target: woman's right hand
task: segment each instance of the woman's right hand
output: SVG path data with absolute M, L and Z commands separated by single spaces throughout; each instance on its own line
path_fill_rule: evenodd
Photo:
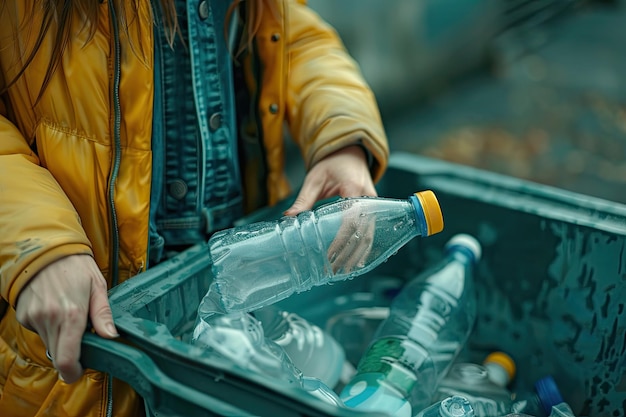
M 97 335 L 107 338 L 116 338 L 118 334 L 114 324 L 107 293 L 107 284 L 94 259 L 88 255 L 72 255 L 57 260 L 40 271 L 24 288 L 19 295 L 16 307 L 16 319 L 25 327 L 38 333 L 46 347 L 60 378 L 69 384 L 81 378 L 83 371 L 79 361 L 82 337 L 86 330 L 88 316 Z

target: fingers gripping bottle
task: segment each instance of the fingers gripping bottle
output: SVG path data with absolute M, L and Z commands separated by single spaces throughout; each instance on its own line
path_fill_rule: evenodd
M 358 364 L 357 373 L 339 395 L 346 406 L 363 410 L 387 412 L 395 416 L 409 416 L 414 415 L 432 403 L 437 385 L 452 363 L 467 340 L 475 320 L 476 306 L 473 270 L 481 255 L 481 245 L 470 235 L 455 235 L 445 246 L 446 257 L 409 282 L 396 297 L 391 304 L 389 317 L 381 323 L 368 349 Z
M 281 300 L 291 295 L 326 283 L 346 280 L 368 272 L 383 262 L 414 237 L 431 235 L 440 232 L 443 228 L 442 213 L 433 191 L 417 192 L 405 200 L 375 197 L 348 198 L 340 199 L 292 217 L 284 217 L 276 221 L 260 222 L 228 229 L 214 234 L 209 240 L 209 249 L 213 263 L 212 269 L 214 280 L 203 302 L 205 310 L 211 309 L 218 313 L 253 311 Z

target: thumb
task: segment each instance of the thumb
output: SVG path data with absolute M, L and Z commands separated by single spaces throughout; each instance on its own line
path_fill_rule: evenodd
M 292 206 L 289 209 L 285 210 L 284 215 L 289 216 L 294 216 L 306 210 L 311 207 L 311 204 L 307 202 L 307 200 L 298 196 L 298 197 L 294 202 Z
M 293 216 L 298 214 L 303 211 L 311 209 L 316 201 L 316 197 L 315 193 L 310 190 L 305 184 L 300 191 L 297 196 L 297 197 L 292 205 L 289 209 L 285 210 L 284 215 Z
M 97 334 L 102 337 L 109 338 L 114 338 L 120 336 L 114 324 L 105 284 L 103 279 L 99 280 L 93 285 L 90 297 L 89 313 L 93 327 Z

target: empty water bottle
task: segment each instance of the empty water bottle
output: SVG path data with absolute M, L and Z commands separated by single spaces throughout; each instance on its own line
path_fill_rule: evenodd
M 334 406 L 343 407 L 342 402 L 334 391 L 326 384 L 318 378 L 304 375 L 293 363 L 283 347 L 265 336 L 262 324 L 250 314 L 238 312 L 224 315 L 206 315 L 199 314 L 191 341 L 193 345 L 204 348 L 226 360 L 234 366 L 283 383 L 289 386 L 300 388 L 317 398 Z
M 282 381 L 289 385 L 301 385 L 302 374 L 293 363 L 281 347 L 271 340 L 266 338 L 261 323 L 250 314 L 240 312 L 223 315 L 204 315 L 201 311 L 201 305 L 191 341 L 195 345 L 209 350 L 232 362 L 232 364 L 244 370 L 251 371 L 259 375 L 270 377 L 275 380 Z
M 212 268 L 214 279 L 206 296 L 215 312 L 252 311 L 281 300 L 296 292 L 306 291 L 315 286 L 348 279 L 368 272 L 383 262 L 415 236 L 430 236 L 443 230 L 443 220 L 438 202 L 432 190 L 416 193 L 405 200 L 374 197 L 350 198 L 340 199 L 292 217 L 284 217 L 276 221 L 260 222 L 220 231 L 210 238 L 209 248 L 213 263 Z
M 293 363 L 305 376 L 317 378 L 330 387 L 334 387 L 339 381 L 345 362 L 345 354 L 343 349 L 332 336 L 314 324 L 294 313 L 286 312 L 273 305 L 255 311 L 254 315 L 262 324 L 266 336 L 282 347 Z
M 389 317 L 380 324 L 373 341 L 359 363 L 357 373 L 340 395 L 346 406 L 371 411 L 393 412 L 393 416 L 409 416 L 415 414 L 432 403 L 436 387 L 451 365 L 467 340 L 475 320 L 476 304 L 473 274 L 475 265 L 481 256 L 481 248 L 477 240 L 468 235 L 456 235 L 445 245 L 445 258 L 409 282 L 394 299 L 391 305 Z
M 515 372 L 515 364 L 509 356 L 502 352 L 495 352 L 487 356 L 482 365 L 471 363 L 455 363 L 439 384 L 435 398 L 443 399 L 453 395 L 459 395 L 465 397 L 471 403 L 476 417 L 497 417 L 505 415 L 511 411 L 512 401 L 511 393 L 506 387 L 514 376 Z

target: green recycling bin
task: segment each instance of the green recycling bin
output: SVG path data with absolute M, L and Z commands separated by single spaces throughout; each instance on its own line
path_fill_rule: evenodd
M 368 306 L 370 331 L 382 317 L 396 290 L 406 281 L 441 256 L 443 245 L 455 233 L 470 233 L 481 242 L 484 252 L 477 271 L 478 303 L 477 322 L 461 358 L 479 363 L 491 351 L 505 351 L 515 360 L 518 369 L 512 389 L 524 389 L 543 376 L 552 375 L 577 416 L 626 416 L 626 206 L 464 166 L 403 153 L 391 155 L 389 169 L 378 186 L 378 195 L 403 199 L 416 190 L 431 189 L 436 193 L 443 211 L 445 226 L 444 232 L 426 239 L 414 239 L 374 271 L 349 281 L 318 287 L 279 302 L 280 306 L 309 320 L 342 339 L 342 314 L 353 305 Z M 369 416 L 382 415 L 335 407 L 297 388 L 287 388 L 277 382 L 243 370 L 188 343 L 196 320 L 196 309 L 211 280 L 211 265 L 206 245 L 198 245 L 109 291 L 115 322 L 132 347 L 86 334 L 83 346 L 83 364 L 127 381 L 144 397 L 149 415 Z M 262 210 L 242 219 L 241 223 L 278 218 L 289 202 Z M 358 361 L 359 346 L 346 346 L 346 356 L 353 363 Z M 361 331 L 362 344 L 371 333 Z

